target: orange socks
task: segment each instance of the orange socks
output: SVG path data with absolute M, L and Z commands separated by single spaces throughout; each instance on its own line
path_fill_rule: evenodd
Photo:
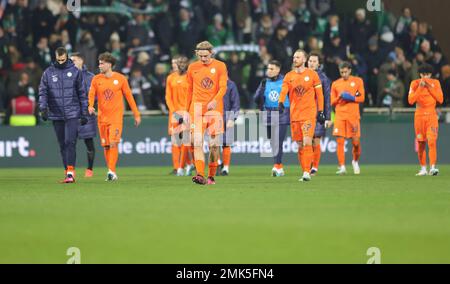
M 231 147 L 229 146 L 224 146 L 222 150 L 223 165 L 225 166 L 229 166 L 230 165 L 231 157 Z
M 424 167 L 426 166 L 426 142 L 418 142 L 418 157 L 420 165 Z
M 181 152 L 180 167 L 183 168 L 188 164 L 190 165 L 191 164 L 191 160 L 189 156 L 190 156 L 189 153 L 190 149 L 189 151 L 190 146 L 181 145 Z
M 278 170 L 283 168 L 283 164 L 274 164 L 274 168 L 278 169 Z
M 209 170 L 208 177 L 214 177 L 216 174 L 217 169 L 218 165 L 218 163 L 216 162 L 209 162 L 209 166 L 208 164 Z
M 354 141 L 353 143 L 353 160 L 355 161 L 359 161 L 359 160 L 361 153 L 361 147 L 360 142 L 355 143 Z
M 431 166 L 436 165 L 437 159 L 437 149 L 436 140 L 428 140 L 429 156 L 430 167 Z M 426 165 L 426 160 L 425 158 L 425 164 L 423 165 Z M 420 146 L 420 143 L 419 144 Z
M 195 165 L 197 173 L 198 174 L 203 176 L 204 174 L 205 166 L 205 162 L 202 160 L 195 160 Z
M 180 168 L 180 160 L 181 148 L 180 146 L 172 145 L 172 156 L 173 168 L 176 169 Z
M 337 154 L 338 162 L 339 166 L 344 166 L 345 164 L 345 147 L 344 149 L 345 143 L 345 139 L 343 138 L 337 138 Z
M 110 152 L 109 148 L 107 149 L 108 148 L 104 148 L 104 154 L 106 165 L 108 168 L 109 166 L 109 150 Z
M 302 169 L 302 173 L 304 171 L 302 159 L 303 155 L 303 147 L 301 148 L 299 148 L 298 153 L 298 161 Z
M 116 172 L 116 165 L 118 160 L 119 152 L 118 154 L 118 149 L 117 147 L 113 147 L 109 149 L 108 162 L 108 167 L 111 171 Z
M 321 148 L 320 144 L 318 145 L 313 146 L 313 160 L 312 165 L 313 163 L 313 168 L 316 168 L 316 170 L 319 166 L 321 155 Z
M 313 157 L 313 148 L 310 144 L 309 146 L 303 146 L 302 161 L 302 167 L 304 172 L 308 172 L 308 174 L 311 170 L 311 168 Z

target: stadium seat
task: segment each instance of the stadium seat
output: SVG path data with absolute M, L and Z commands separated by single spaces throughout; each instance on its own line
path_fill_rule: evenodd
M 35 126 L 37 121 L 34 114 L 35 110 L 35 101 L 31 100 L 26 96 L 22 96 L 12 99 L 11 103 L 11 107 L 12 111 L 10 118 L 10 126 Z

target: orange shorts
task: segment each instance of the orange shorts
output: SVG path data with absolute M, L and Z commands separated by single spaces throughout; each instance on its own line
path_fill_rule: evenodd
M 423 142 L 429 140 L 437 140 L 438 136 L 438 118 L 436 114 L 431 114 L 433 115 L 427 115 L 415 116 L 414 122 L 415 132 L 416 137 L 417 141 Z
M 203 137 L 205 133 L 210 136 L 214 136 L 219 135 L 224 133 L 224 129 L 223 114 L 216 112 L 206 112 L 208 113 L 195 117 L 191 112 L 190 117 L 190 124 L 191 134 L 199 133 Z
M 112 143 L 120 143 L 122 132 L 123 124 L 121 123 L 111 123 L 113 124 L 105 123 L 99 123 L 98 125 L 99 129 L 99 133 L 101 141 L 101 144 L 104 148 L 104 146 L 108 146 Z
M 336 119 L 334 123 L 333 136 L 335 136 L 347 138 L 358 138 L 361 136 L 360 127 L 360 121 L 359 119 L 353 120 L 340 120 Z
M 298 121 L 292 121 L 291 124 L 291 132 L 292 140 L 295 141 L 303 141 L 303 138 L 306 137 L 313 138 L 315 129 L 316 122 L 315 118 L 310 120 Z

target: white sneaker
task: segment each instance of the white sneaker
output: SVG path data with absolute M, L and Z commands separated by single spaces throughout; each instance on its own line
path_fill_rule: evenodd
M 118 180 L 118 176 L 116 175 L 117 174 L 109 170 L 107 174 L 107 176 L 105 180 L 106 181 L 114 181 Z
M 185 174 L 184 175 L 184 170 L 182 168 L 178 168 L 177 171 L 176 176 L 184 176 Z
M 360 169 L 359 165 L 357 161 L 352 161 L 353 170 L 355 175 L 359 175 L 360 173 Z
M 437 176 L 439 173 L 439 169 L 438 169 L 434 167 L 432 167 L 429 172 L 429 175 L 433 176 Z
M 223 167 L 220 173 L 221 173 L 222 176 L 228 176 L 229 174 L 229 166 L 223 166 Z
M 194 165 L 192 164 L 190 165 L 186 165 L 185 170 L 185 176 L 191 176 L 192 174 L 193 169 L 194 171 Z
M 345 166 L 341 166 L 337 169 L 339 170 L 335 173 L 338 175 L 344 175 L 348 172 L 346 172 L 346 168 Z
M 279 169 L 277 171 L 277 177 L 281 177 L 285 176 L 285 173 L 283 168 Z
M 424 176 L 428 175 L 427 170 L 427 168 L 425 167 L 421 167 L 420 171 L 415 175 L 418 176 Z M 431 170 L 430 171 L 431 173 Z
M 272 175 L 273 177 L 277 177 L 278 171 L 278 169 L 274 167 L 272 169 Z
M 303 176 L 298 180 L 302 182 L 311 181 L 311 178 L 310 173 L 306 172 L 305 173 L 304 171 Z

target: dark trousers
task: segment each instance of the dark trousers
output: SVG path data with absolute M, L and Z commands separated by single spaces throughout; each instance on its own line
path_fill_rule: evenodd
M 60 147 L 60 151 L 63 163 L 65 169 L 67 169 L 67 166 L 71 166 L 75 167 L 76 161 L 76 146 L 78 133 L 79 119 L 71 119 L 67 120 L 57 120 L 53 121 L 54 130 L 55 130 L 58 141 Z
M 272 138 L 272 127 L 271 125 L 267 125 L 267 131 L 269 140 L 270 138 L 272 150 L 274 154 L 277 153 L 274 157 L 274 164 L 282 164 L 283 148 L 283 143 L 286 136 L 289 125 L 283 124 L 277 126 L 278 130 L 279 138 L 278 143 L 273 139 Z M 275 131 L 276 133 L 276 128 Z

